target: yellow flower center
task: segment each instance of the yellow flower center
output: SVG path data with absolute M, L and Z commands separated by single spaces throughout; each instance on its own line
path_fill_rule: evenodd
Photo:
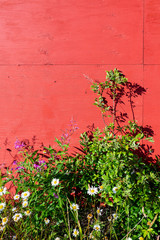
M 24 193 L 24 196 L 27 196 L 27 193 Z
M 144 240 L 144 238 L 142 237 L 140 237 L 139 240 Z
M 94 189 L 91 189 L 91 193 L 94 193 Z
M 3 223 L 7 222 L 7 218 L 5 218 L 7 217 L 3 218 L 2 222 L 5 222 Z
M 0 209 L 3 209 L 3 205 L 0 205 Z
M 57 184 L 57 181 L 54 181 L 54 184 Z
M 99 230 L 99 227 L 96 227 L 96 230 Z
M 102 190 L 103 188 L 102 184 L 99 188 Z
M 4 189 L 0 188 L 0 192 L 3 192 L 3 190 Z
M 98 215 L 100 212 L 99 208 L 97 211 Z
M 78 234 L 76 230 L 74 233 L 76 236 Z
M 30 212 L 31 211 L 27 210 L 26 213 L 29 214 Z
M 76 209 L 76 206 L 73 206 L 73 209 Z

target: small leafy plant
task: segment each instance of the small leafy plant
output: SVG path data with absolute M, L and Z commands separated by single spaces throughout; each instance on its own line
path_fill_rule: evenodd
M 8 169 L 2 176 L 0 192 L 0 213 L 2 222 L 0 228 L 2 239 L 78 239 L 92 239 L 129 240 L 158 239 L 160 218 L 160 194 L 159 185 L 160 181 L 159 174 L 159 160 L 157 156 L 155 164 L 153 161 L 151 148 L 147 151 L 147 147 L 143 141 L 152 141 L 149 132 L 135 121 L 134 108 L 133 97 L 143 94 L 145 90 L 138 85 L 129 83 L 123 74 L 116 69 L 107 72 L 105 82 L 92 84 L 91 89 L 98 95 L 94 104 L 100 108 L 105 125 L 104 130 L 95 129 L 91 132 L 86 132 L 80 135 L 80 146 L 79 151 L 75 154 L 69 154 L 69 134 L 74 132 L 78 128 L 72 123 L 72 129 L 65 132 L 60 140 L 56 139 L 58 147 L 56 149 L 50 146 L 35 150 L 32 146 L 27 145 L 22 141 L 18 141 L 15 146 L 19 153 L 19 156 L 22 160 L 14 165 L 15 166 L 12 170 Z M 122 97 L 128 97 L 130 103 L 133 119 L 127 122 L 128 114 L 119 112 L 118 105 L 123 103 Z M 15 194 L 10 194 L 7 190 L 9 183 L 13 185 L 16 191 Z

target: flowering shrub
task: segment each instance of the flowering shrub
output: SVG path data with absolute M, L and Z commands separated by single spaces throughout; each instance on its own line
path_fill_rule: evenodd
M 0 192 L 0 211 L 1 221 L 0 232 L 2 239 L 81 239 L 111 239 L 109 240 L 126 239 L 131 240 L 156 239 L 160 233 L 159 228 L 160 219 L 159 214 L 160 197 L 159 182 L 159 158 L 154 165 L 151 161 L 151 155 L 143 154 L 144 146 L 141 140 L 152 140 L 134 120 L 130 121 L 126 124 L 117 114 L 117 105 L 119 101 L 124 93 L 124 88 L 129 85 L 127 79 L 116 69 L 107 73 L 107 77 L 105 83 L 93 83 L 92 90 L 98 94 L 100 98 L 96 98 L 95 103 L 101 110 L 104 121 L 107 116 L 107 111 L 113 118 L 113 122 L 106 125 L 103 131 L 95 128 L 90 135 L 86 132 L 81 135 L 80 140 L 80 151 L 74 155 L 68 153 L 69 145 L 68 136 L 71 131 L 66 131 L 61 140 L 56 139 L 59 149 L 55 149 L 50 146 L 43 149 L 43 155 L 39 150 L 33 150 L 33 148 L 26 147 L 24 143 L 17 140 L 16 147 L 22 160 L 18 163 L 15 169 L 9 170 L 2 177 Z M 14 184 L 16 188 L 16 194 L 12 197 L 6 197 L 9 193 L 5 187 L 9 182 Z M 109 106 L 109 103 L 104 96 L 106 90 L 114 105 Z M 72 126 L 74 131 L 78 128 Z M 121 117 L 125 115 L 120 114 Z

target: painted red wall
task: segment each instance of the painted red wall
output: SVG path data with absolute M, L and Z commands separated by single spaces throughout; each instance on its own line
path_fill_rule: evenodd
M 64 129 L 68 127 L 69 122 L 72 118 L 77 121 L 79 128 L 78 132 L 73 136 L 72 145 L 78 144 L 78 137 L 81 132 L 87 130 L 87 126 L 94 124 L 103 127 L 100 113 L 93 104 L 94 95 L 90 90 L 90 82 L 85 78 L 84 74 L 95 80 L 105 81 L 105 70 L 110 70 L 116 67 L 122 71 L 130 81 L 138 83 L 148 89 L 145 96 L 135 99 L 135 114 L 140 124 L 150 124 L 155 132 L 155 149 L 159 152 L 160 125 L 159 120 L 160 88 L 160 27 L 160 0 L 136 0 L 132 1 L 124 0 L 47 0 L 0 0 L 0 144 L 1 148 L 0 153 L 1 162 L 13 160 L 5 150 L 7 138 L 7 147 L 12 148 L 16 138 L 23 139 L 30 139 L 35 135 L 39 142 L 54 145 L 54 137 L 59 137 Z

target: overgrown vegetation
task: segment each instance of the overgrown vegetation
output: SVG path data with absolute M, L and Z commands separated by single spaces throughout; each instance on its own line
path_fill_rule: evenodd
M 1 235 L 1 239 L 80 239 L 106 239 L 115 240 L 158 239 L 160 219 L 160 194 L 159 185 L 160 181 L 159 174 L 159 158 L 153 159 L 151 149 L 146 147 L 143 141 L 152 141 L 149 132 L 143 127 L 138 125 L 133 114 L 133 119 L 126 123 L 127 114 L 119 112 L 118 103 L 122 104 L 122 97 L 125 96 L 129 98 L 132 114 L 134 105 L 132 98 L 143 93 L 144 89 L 138 85 L 129 83 L 122 73 L 116 69 L 112 71 L 107 71 L 105 82 L 97 83 L 93 83 L 91 87 L 96 94 L 95 104 L 100 108 L 105 125 L 104 130 L 96 129 L 89 133 L 85 132 L 80 137 L 80 151 L 75 155 L 68 153 L 69 146 L 68 139 L 68 135 L 64 135 L 61 140 L 56 139 L 59 149 L 54 149 L 50 146 L 43 149 L 42 155 L 39 150 L 33 150 L 31 146 L 27 146 L 22 142 L 17 142 L 16 147 L 22 160 L 14 165 L 14 169 L 9 169 L 2 176 L 0 194 L 1 201 L 0 206 L 0 212 L 2 223 L 0 227 Z M 16 189 L 16 193 L 12 198 L 6 188 L 9 184 L 13 184 Z M 72 124 L 72 133 L 76 128 Z M 108 118 L 111 123 L 106 123 Z

